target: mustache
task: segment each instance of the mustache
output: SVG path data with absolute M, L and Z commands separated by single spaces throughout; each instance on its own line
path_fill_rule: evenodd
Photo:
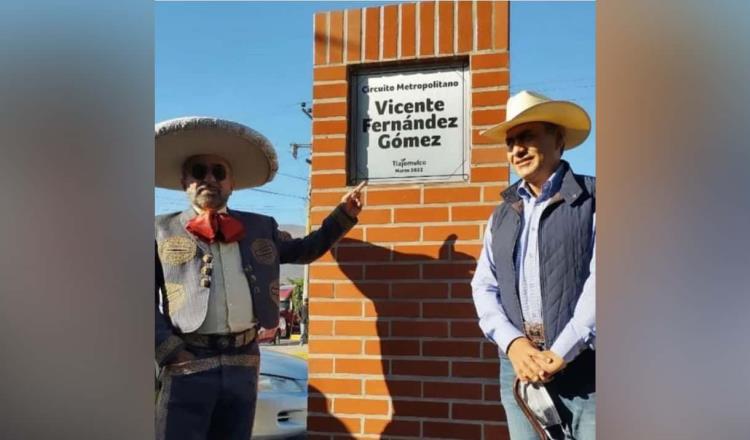
M 203 184 L 199 186 L 196 189 L 197 192 L 200 192 L 204 190 L 209 189 L 219 192 L 220 191 L 220 187 L 217 185 L 207 184 Z

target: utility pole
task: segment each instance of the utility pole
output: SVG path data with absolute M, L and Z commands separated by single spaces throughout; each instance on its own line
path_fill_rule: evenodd
M 301 148 L 311 149 L 311 144 L 291 143 L 291 153 L 293 158 L 297 160 L 298 154 L 298 150 Z M 312 108 L 308 107 L 306 102 L 300 102 L 300 109 L 308 118 L 312 120 Z M 306 162 L 311 165 L 311 160 L 308 158 L 305 158 Z M 308 186 L 308 198 L 309 196 L 309 184 Z
M 311 149 L 311 144 L 306 144 L 292 143 L 290 144 L 291 148 L 291 153 L 293 158 L 296 159 L 298 158 L 298 150 L 302 148 Z M 312 164 L 310 158 L 306 158 L 305 160 L 308 164 Z
M 302 102 L 300 103 L 301 109 L 301 111 L 307 115 L 309 119 L 312 119 L 312 109 L 311 107 L 307 107 L 307 103 L 306 102 Z
M 303 286 L 302 313 L 309 314 L 309 265 L 304 265 Z M 308 175 L 307 184 L 307 205 L 305 234 L 308 235 L 311 229 L 310 220 L 311 180 L 310 175 Z M 291 154 L 294 159 L 298 159 L 298 155 L 299 149 L 308 149 L 312 154 L 311 147 L 311 143 L 304 144 L 302 143 L 290 143 Z M 307 316 L 300 316 L 301 320 L 306 322 L 300 336 L 300 344 L 307 344 L 309 331 L 309 320 Z M 308 118 L 312 120 L 312 108 L 307 106 L 307 102 L 300 102 L 300 109 Z M 304 160 L 310 165 L 313 163 L 309 157 Z

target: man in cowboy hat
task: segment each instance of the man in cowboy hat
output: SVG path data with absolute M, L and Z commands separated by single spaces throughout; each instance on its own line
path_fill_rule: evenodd
M 561 159 L 564 151 L 580 145 L 589 135 L 590 119 L 582 108 L 572 102 L 552 100 L 537 93 L 523 91 L 508 99 L 506 121 L 487 130 L 483 135 L 507 144 L 507 158 L 521 179 L 502 192 L 502 201 L 490 217 L 485 234 L 483 247 L 472 282 L 473 297 L 483 333 L 498 345 L 501 353 L 501 396 L 512 440 L 537 439 L 538 435 L 514 398 L 514 382 L 517 377 L 522 384 L 532 384 L 550 397 L 557 415 L 548 419 L 561 420 L 568 439 L 594 439 L 595 390 L 594 375 L 595 307 L 595 178 L 574 173 L 568 163 Z
M 259 353 L 257 336 L 260 329 L 275 329 L 279 320 L 279 265 L 283 263 L 306 264 L 321 256 L 355 224 L 362 207 L 358 187 L 344 196 L 340 204 L 323 222 L 320 229 L 303 238 L 295 239 L 281 231 L 272 217 L 227 209 L 227 203 L 233 190 L 259 186 L 273 179 L 278 167 L 274 149 L 265 137 L 248 127 L 231 121 L 201 117 L 188 117 L 166 121 L 156 126 L 156 185 L 164 188 L 185 190 L 191 205 L 186 211 L 158 216 L 156 220 L 156 361 L 161 367 L 161 388 L 157 399 L 156 426 L 158 439 L 249 439 L 252 431 L 258 382 Z

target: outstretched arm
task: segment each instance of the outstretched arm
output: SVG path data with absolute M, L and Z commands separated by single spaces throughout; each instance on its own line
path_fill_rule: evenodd
M 278 226 L 274 221 L 274 239 L 279 250 L 280 263 L 307 264 L 317 259 L 326 252 L 357 223 L 357 217 L 362 209 L 361 190 L 364 185 L 364 182 L 342 197 L 341 202 L 323 222 L 320 228 L 303 238 L 292 238 L 287 234 L 278 230 Z

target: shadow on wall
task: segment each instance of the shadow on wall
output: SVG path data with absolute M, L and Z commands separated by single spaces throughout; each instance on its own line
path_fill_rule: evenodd
M 497 383 L 497 351 L 494 345 L 485 341 L 478 326 L 476 313 L 471 297 L 470 281 L 476 266 L 475 257 L 460 250 L 473 246 L 472 253 L 477 254 L 480 244 L 456 244 L 457 235 L 451 234 L 439 245 L 396 246 L 392 249 L 349 238 L 342 239 L 331 252 L 340 268 L 352 283 L 355 295 L 363 296 L 371 301 L 365 305 L 365 317 L 376 317 L 373 332 L 371 321 L 358 319 L 345 323 L 352 326 L 352 336 L 370 333 L 364 351 L 366 355 L 380 356 L 379 360 L 360 360 L 351 374 L 383 375 L 384 380 L 363 379 L 362 391 L 375 407 L 391 397 L 393 413 L 389 420 L 375 420 L 383 415 L 368 419 L 364 432 L 372 434 L 380 432 L 381 438 L 400 437 L 451 437 L 453 425 L 444 421 L 451 417 L 448 398 L 496 401 L 497 414 L 487 420 L 502 421 L 504 417 L 495 385 L 473 383 L 466 387 L 446 381 L 451 375 L 466 378 L 486 378 L 488 382 Z M 310 399 L 310 412 L 327 413 L 309 418 L 311 431 L 339 433 L 339 435 L 311 435 L 310 438 L 354 438 L 346 424 L 352 423 L 356 433 L 359 423 L 349 419 L 338 410 L 339 418 L 332 415 L 331 400 L 311 386 L 310 393 L 319 397 Z M 480 424 L 457 424 L 455 428 L 464 437 L 473 433 L 462 432 L 467 429 L 477 429 L 475 438 L 482 438 Z M 428 432 L 428 423 L 422 423 L 418 418 L 444 422 L 435 424 L 442 432 Z M 336 335 L 341 335 L 338 319 Z M 482 369 L 478 376 L 474 376 L 477 367 Z
M 321 398 L 308 398 L 308 413 L 314 412 L 318 414 L 312 415 L 308 415 L 307 425 L 309 430 L 314 430 L 329 433 L 331 434 L 307 434 L 306 440 L 330 440 L 331 438 L 340 439 L 353 439 L 350 429 L 338 418 L 332 414 L 331 401 L 325 397 L 321 390 L 312 385 L 308 384 L 308 396 L 324 396 Z

